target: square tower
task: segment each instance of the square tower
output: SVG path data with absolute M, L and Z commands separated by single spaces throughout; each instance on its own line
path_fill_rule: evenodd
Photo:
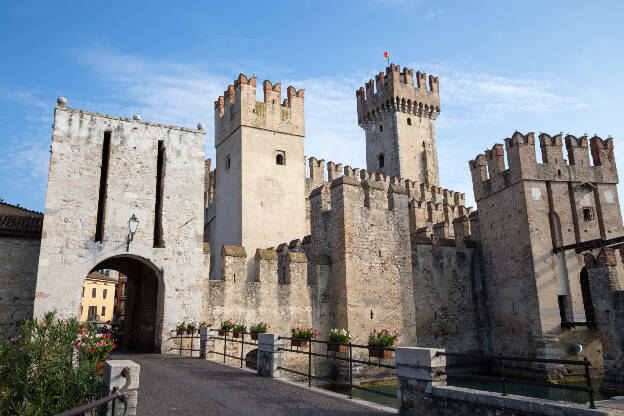
M 624 234 L 617 190 L 618 177 L 613 154 L 613 141 L 592 137 L 590 143 L 593 165 L 589 162 L 588 137 L 581 137 L 540 134 L 539 139 L 543 163 L 537 163 L 534 133 L 515 134 L 470 162 L 475 198 L 477 204 L 487 307 L 491 327 L 493 351 L 514 355 L 555 357 L 560 358 L 571 354 L 569 350 L 572 343 L 581 344 L 586 355 L 599 354 L 596 332 L 591 330 L 594 323 L 592 296 L 588 286 L 583 257 L 572 250 L 562 251 L 554 249 L 599 238 L 610 239 Z M 569 330 L 566 322 L 582 323 L 573 331 Z M 567 147 L 568 161 L 563 156 L 563 141 Z M 506 152 L 508 168 L 504 168 Z
M 241 73 L 238 78 L 215 103 L 216 182 L 215 186 L 216 222 L 210 234 L 212 278 L 220 278 L 220 253 L 223 245 L 244 246 L 249 254 L 250 263 L 254 262 L 254 253 L 257 248 L 265 248 L 302 237 L 305 230 L 305 162 L 303 140 L 305 134 L 304 123 L 304 90 L 297 91 L 292 85 L 287 90 L 287 97 L 281 102 L 281 83 L 273 85 L 269 80 L 263 82 L 264 102 L 256 102 L 256 77 L 248 78 Z M 254 264 L 248 264 L 250 280 L 254 270 Z
M 429 76 L 429 90 L 426 84 L 426 74 L 417 72 L 417 85 L 414 86 L 413 71 L 404 67 L 402 73 L 400 67 L 393 64 L 386 68 L 386 73 L 380 72 L 374 82 L 372 79 L 356 92 L 358 117 L 358 123 L 365 130 L 367 167 L 368 171 L 377 171 L 422 183 L 440 186 L 434 122 L 440 111 L 439 84 L 437 77 Z

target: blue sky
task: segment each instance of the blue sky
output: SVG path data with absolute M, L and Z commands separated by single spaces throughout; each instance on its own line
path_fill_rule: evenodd
M 517 131 L 614 136 L 617 161 L 624 165 L 624 70 L 624 27 L 624 2 L 537 1 L 509 2 L 362 0 L 358 1 L 308 2 L 279 1 L 249 2 L 91 2 L 5 1 L 0 4 L 0 110 L 0 198 L 38 211 L 44 208 L 54 105 L 58 96 L 66 96 L 71 107 L 129 117 L 137 112 L 145 120 L 192 127 L 203 121 L 207 127 L 207 157 L 213 156 L 213 102 L 240 72 L 306 89 L 306 155 L 365 168 L 364 133 L 357 125 L 355 90 L 376 73 L 384 69 L 383 51 L 389 50 L 393 63 L 440 76 L 441 114 L 436 123 L 441 180 L 444 187 L 466 193 L 468 202 L 473 203 L 468 160 Z

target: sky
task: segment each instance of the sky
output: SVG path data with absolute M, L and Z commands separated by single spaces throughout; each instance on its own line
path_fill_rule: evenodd
M 442 187 L 466 193 L 467 204 L 474 205 L 468 161 L 518 131 L 614 137 L 616 160 L 624 166 L 624 46 L 624 1 L 524 1 L 520 2 L 410 1 L 405 0 L 216 2 L 197 1 L 103 2 L 0 1 L 0 199 L 34 210 L 44 211 L 54 107 L 58 96 L 64 96 L 73 108 L 125 117 L 140 114 L 143 120 L 192 127 L 204 122 L 207 132 L 206 157 L 214 157 L 213 103 L 240 73 L 265 79 L 305 89 L 306 155 L 365 169 L 365 134 L 357 124 L 355 90 L 384 68 L 383 51 L 389 51 L 392 63 L 439 76 L 441 111 L 435 125 Z

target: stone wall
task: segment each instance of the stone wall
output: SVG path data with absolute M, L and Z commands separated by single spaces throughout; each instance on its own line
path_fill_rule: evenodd
M 37 268 L 40 246 L 40 239 L 32 238 L 0 235 L 0 258 L 4 260 L 0 261 L 0 334 L 13 335 L 18 327 L 24 320 L 32 317 L 35 294 Z
M 107 268 L 127 267 L 128 271 L 119 270 L 128 276 L 129 285 L 150 279 L 150 285 L 137 284 L 135 327 L 154 336 L 150 341 L 157 350 L 166 350 L 169 337 L 176 324 L 183 320 L 200 320 L 204 271 L 203 267 L 204 167 L 205 131 L 144 122 L 137 115 L 133 120 L 68 108 L 64 99 L 60 99 L 55 114 L 49 174 L 35 298 L 34 315 L 39 316 L 50 310 L 57 309 L 60 317 L 78 316 L 82 284 L 86 275 L 96 267 Z M 103 239 L 95 241 L 104 137 L 110 134 L 110 153 L 107 185 L 104 195 Z M 159 142 L 164 150 L 162 193 L 162 248 L 155 243 L 157 165 Z M 128 222 L 133 213 L 140 222 L 133 240 L 128 246 Z

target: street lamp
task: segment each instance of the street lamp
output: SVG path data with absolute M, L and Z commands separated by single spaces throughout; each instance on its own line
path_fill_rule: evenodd
M 132 241 L 138 227 L 139 221 L 134 214 L 133 214 L 129 220 L 128 223 L 129 229 L 129 233 L 127 237 L 127 251 L 129 251 L 129 247 L 131 242 Z

